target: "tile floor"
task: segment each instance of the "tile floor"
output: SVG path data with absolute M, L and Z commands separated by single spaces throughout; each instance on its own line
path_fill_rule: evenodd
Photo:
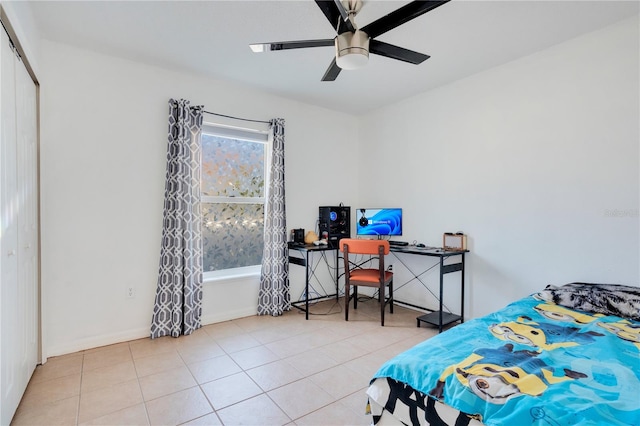
M 378 301 L 359 302 L 357 311 L 350 309 L 350 321 L 345 323 L 341 300 L 337 306 L 334 301 L 321 302 L 312 307 L 313 314 L 308 321 L 297 308 L 280 317 L 255 316 L 204 326 L 191 335 L 178 338 L 141 339 L 52 358 L 45 365 L 37 367 L 11 425 L 356 425 L 369 425 L 372 419 L 365 412 L 366 399 L 365 391 L 370 378 L 385 360 L 438 333 L 434 328 L 416 327 L 416 311 L 396 306 L 392 315 L 387 312 L 384 327 L 380 326 Z

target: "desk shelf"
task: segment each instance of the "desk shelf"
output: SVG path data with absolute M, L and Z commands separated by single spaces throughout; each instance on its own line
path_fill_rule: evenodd
M 420 322 L 425 322 L 435 326 L 443 327 L 447 325 L 461 320 L 463 318 L 459 315 L 454 314 L 447 312 L 442 312 L 442 323 L 440 323 L 440 312 L 436 311 L 417 317 L 417 326 L 420 327 Z

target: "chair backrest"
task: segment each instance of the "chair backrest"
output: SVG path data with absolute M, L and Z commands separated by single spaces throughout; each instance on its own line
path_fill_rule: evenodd
M 357 254 L 378 255 L 380 246 L 383 247 L 385 255 L 389 254 L 390 248 L 389 242 L 386 240 L 360 239 L 341 239 L 339 243 L 339 248 L 341 252 L 344 252 L 344 245 L 348 245 L 348 253 Z

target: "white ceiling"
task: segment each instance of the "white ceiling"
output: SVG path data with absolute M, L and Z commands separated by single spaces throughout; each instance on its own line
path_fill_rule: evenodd
M 322 77 L 334 55 L 333 47 L 301 49 L 255 54 L 248 48 L 249 43 L 332 38 L 336 34 L 314 1 L 236 1 L 42 1 L 29 3 L 43 38 L 173 69 L 207 75 L 220 79 L 231 80 L 285 97 L 354 114 L 362 113 L 524 56 L 639 13 L 639 3 L 635 1 L 504 1 L 454 0 L 378 37 L 382 41 L 428 54 L 432 57 L 419 66 L 373 55 L 364 69 L 342 72 L 334 82 L 321 82 Z M 361 27 L 409 2 L 406 1 L 380 1 L 368 0 L 356 18 L 356 23 Z M 593 60 L 598 61 L 598 52 L 594 49 Z

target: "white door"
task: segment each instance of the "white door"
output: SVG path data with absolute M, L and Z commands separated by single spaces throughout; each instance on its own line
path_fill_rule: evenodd
M 37 188 L 37 121 L 35 97 L 35 86 L 11 48 L 8 37 L 4 31 L 0 31 L 0 188 L 0 272 L 1 276 L 0 313 L 0 424 L 5 425 L 10 423 L 36 365 L 38 353 L 38 269 Z M 27 100 L 17 100 L 17 95 Z M 26 79 L 31 80 L 31 88 Z
M 18 342 L 18 330 L 16 329 L 18 313 L 18 236 L 17 215 L 18 211 L 17 198 L 17 152 L 15 118 L 15 77 L 13 55 L 6 33 L 2 29 L 0 44 L 0 131 L 2 148 L 1 153 L 1 162 L 2 172 L 0 177 L 1 183 L 2 226 L 1 233 L 1 300 L 2 309 L 1 340 L 1 380 L 2 416 L 0 424 L 5 425 L 9 422 L 21 395 L 17 381 L 19 359 Z
M 28 383 L 38 361 L 39 315 L 39 270 L 38 169 L 37 116 L 36 87 L 23 63 L 15 56 L 16 108 L 17 170 L 19 210 L 18 215 L 18 247 L 19 317 L 20 326 L 19 337 L 21 347 L 20 383 Z

